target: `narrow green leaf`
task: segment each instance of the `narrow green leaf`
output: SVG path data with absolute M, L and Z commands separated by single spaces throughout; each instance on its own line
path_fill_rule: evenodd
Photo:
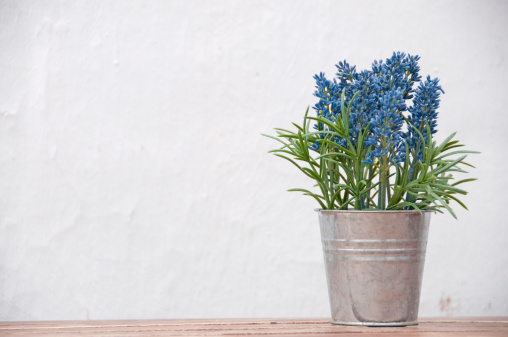
M 437 175 L 448 170 L 450 168 L 461 162 L 461 161 L 467 157 L 467 155 L 464 155 L 450 163 L 444 166 L 443 166 L 431 171 L 432 174 Z
M 317 195 L 307 190 L 303 189 L 296 188 L 294 189 L 290 189 L 287 191 L 292 192 L 304 192 L 304 195 L 308 195 L 314 198 L 320 205 L 322 209 L 327 209 L 325 205 L 320 199 L 320 198 L 323 199 L 323 197 Z
M 455 201 L 465 209 L 468 210 L 468 209 L 464 203 L 463 203 L 457 198 L 452 195 L 449 195 L 449 198 L 453 199 Z
M 455 186 L 463 183 L 475 181 L 478 179 L 476 178 L 471 178 L 467 179 L 464 179 L 459 181 L 452 184 L 452 186 Z

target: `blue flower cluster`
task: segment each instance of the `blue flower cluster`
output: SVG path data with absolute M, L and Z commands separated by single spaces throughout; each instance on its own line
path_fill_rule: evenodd
M 411 114 L 409 118 L 410 123 L 420 131 L 425 139 L 427 138 L 427 130 L 425 123 L 429 125 L 432 135 L 437 132 L 437 118 L 440 101 L 440 92 L 445 93 L 439 84 L 439 78 L 431 79 L 429 75 L 424 83 L 420 83 L 415 92 L 415 96 L 413 100 L 413 106 L 408 109 Z M 406 136 L 409 146 L 417 151 L 419 160 L 423 160 L 420 147 L 421 141 L 419 135 L 413 128 L 409 128 Z
M 318 115 L 331 120 L 341 112 L 341 94 L 345 88 L 345 106 L 351 105 L 349 120 L 349 140 L 355 147 L 358 140 L 359 135 L 367 130 L 367 136 L 364 142 L 364 147 L 370 149 L 364 161 L 368 164 L 372 163 L 375 157 L 385 157 L 395 164 L 405 161 L 405 142 L 412 149 L 418 150 L 420 139 L 416 131 L 409 127 L 404 131 L 405 122 L 402 112 L 409 111 L 409 122 L 425 134 L 425 123 L 429 124 L 433 134 L 435 131 L 440 92 L 444 92 L 438 84 L 438 79 L 431 80 L 429 76 L 423 83 L 419 74 L 420 68 L 418 64 L 420 56 L 413 56 L 400 52 L 394 52 L 392 56 L 384 61 L 374 61 L 371 70 L 364 70 L 358 73 L 355 66 L 351 66 L 345 61 L 339 62 L 336 66 L 338 71 L 336 78 L 331 81 L 327 79 L 323 73 L 314 76 L 316 83 L 316 90 L 314 94 L 319 99 L 313 108 L 317 111 Z M 336 144 L 347 147 L 347 139 L 335 139 Z M 326 130 L 326 125 L 319 123 L 314 128 L 319 131 Z M 312 150 L 319 150 L 319 142 L 312 146 Z M 412 100 L 412 106 L 408 107 L 407 102 Z M 413 89 L 415 83 L 419 84 L 416 89 Z M 351 101 L 356 92 L 356 97 Z

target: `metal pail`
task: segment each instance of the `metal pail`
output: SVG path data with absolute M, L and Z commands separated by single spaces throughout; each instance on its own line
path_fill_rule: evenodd
M 417 325 L 417 321 L 421 286 L 431 211 L 403 211 L 354 211 L 318 210 L 332 319 L 333 324 L 380 326 L 398 326 Z

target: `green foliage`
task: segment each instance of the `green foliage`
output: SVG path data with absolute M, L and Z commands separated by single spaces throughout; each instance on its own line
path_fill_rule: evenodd
M 430 210 L 441 212 L 445 209 L 456 218 L 449 204 L 453 201 L 466 209 L 465 205 L 458 199 L 458 195 L 467 195 L 466 191 L 457 186 L 476 180 L 472 178 L 454 182 L 453 173 L 465 173 L 463 166 L 474 167 L 465 161 L 467 155 L 479 152 L 455 149 L 464 146 L 454 139 L 455 132 L 438 145 L 432 140 L 430 127 L 426 125 L 426 137 L 405 118 L 408 128 L 413 128 L 420 137 L 423 160 L 419 160 L 415 150 L 405 146 L 406 160 L 401 163 L 386 163 L 380 158 L 371 163 L 366 163 L 365 159 L 372 146 L 363 146 L 369 127 L 359 132 L 355 146 L 350 139 L 349 122 L 350 104 L 347 108 L 344 103 L 344 91 L 342 97 L 341 113 L 329 119 L 322 116 L 310 117 L 307 108 L 302 125 L 294 124 L 294 131 L 276 128 L 277 136 L 263 135 L 281 143 L 281 147 L 269 152 L 290 162 L 315 182 L 315 191 L 299 188 L 292 189 L 288 191 L 300 192 L 315 199 L 322 209 L 354 210 Z M 323 130 L 309 131 L 309 125 L 314 122 L 324 126 Z M 335 139 L 346 140 L 348 146 L 341 146 Z M 310 148 L 316 143 L 320 144 L 317 150 Z

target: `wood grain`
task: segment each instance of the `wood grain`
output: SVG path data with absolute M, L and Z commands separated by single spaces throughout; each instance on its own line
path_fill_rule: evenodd
M 419 319 L 419 326 L 403 327 L 358 327 L 333 325 L 326 319 L 218 319 L 196 320 L 189 319 L 183 320 L 174 319 L 168 320 L 121 320 L 99 321 L 57 321 L 35 322 L 0 322 L 0 336 L 56 336 L 60 337 L 71 336 L 87 336 L 102 337 L 125 336 L 129 337 L 140 336 L 264 336 L 335 336 L 345 337 L 361 335 L 379 337 L 441 336 L 448 337 L 456 336 L 467 337 L 494 337 L 508 336 L 508 317 L 484 317 L 480 318 L 463 318 L 445 319 L 441 318 Z

